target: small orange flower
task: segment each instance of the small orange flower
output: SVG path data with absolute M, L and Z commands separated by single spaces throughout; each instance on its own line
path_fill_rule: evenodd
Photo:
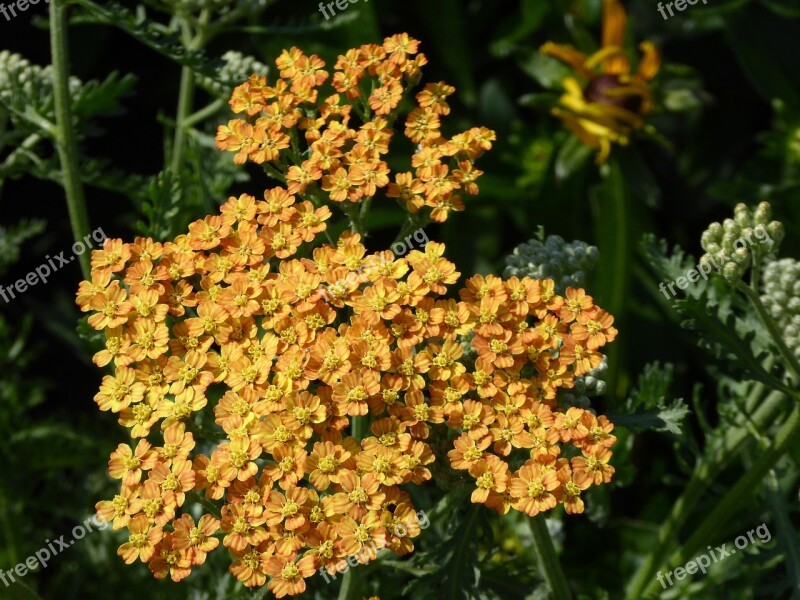
M 469 470 L 470 475 L 476 479 L 476 488 L 472 493 L 471 500 L 475 503 L 485 503 L 489 497 L 490 493 L 494 493 L 498 494 L 505 491 L 509 481 L 508 468 L 507 464 L 495 456 L 490 455 L 485 458 L 479 459 Z
M 132 518 L 128 526 L 130 534 L 128 541 L 120 546 L 118 550 L 118 555 L 128 564 L 133 564 L 137 559 L 147 563 L 155 553 L 156 545 L 161 541 L 163 534 L 161 528 L 156 526 L 151 525 L 149 519 L 144 514 L 139 514 Z
M 518 510 L 527 514 L 532 517 L 543 511 L 554 508 L 558 500 L 554 493 L 559 489 L 560 483 L 555 471 L 547 468 L 537 462 L 530 460 L 524 464 L 511 480 L 509 488 L 513 500 L 512 505 Z

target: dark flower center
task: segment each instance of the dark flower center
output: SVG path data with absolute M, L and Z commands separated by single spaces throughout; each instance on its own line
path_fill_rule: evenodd
M 634 113 L 639 113 L 642 106 L 642 98 L 638 95 L 609 95 L 610 91 L 621 86 L 618 75 L 605 74 L 593 79 L 584 90 L 584 94 L 587 100 L 596 103 L 615 106 L 622 108 Z

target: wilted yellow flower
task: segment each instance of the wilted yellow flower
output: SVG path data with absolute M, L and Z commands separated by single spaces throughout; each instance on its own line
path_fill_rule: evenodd
M 651 110 L 653 105 L 650 84 L 660 68 L 660 55 L 651 42 L 645 41 L 639 45 L 642 55 L 635 73 L 623 47 L 627 16 L 619 0 L 604 0 L 602 48 L 589 56 L 571 46 L 548 42 L 542 46 L 541 52 L 562 61 L 574 70 L 576 77 L 566 77 L 563 81 L 565 92 L 551 112 L 563 121 L 586 146 L 598 152 L 596 161 L 603 164 L 609 155 L 612 142 L 627 146 L 631 132 L 644 126 L 643 116 Z

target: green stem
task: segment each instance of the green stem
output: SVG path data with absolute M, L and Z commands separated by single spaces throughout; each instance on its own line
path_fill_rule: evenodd
M 73 124 L 71 100 L 69 89 L 69 71 L 68 38 L 65 0 L 52 0 L 50 6 L 50 23 L 55 117 L 56 121 L 55 137 L 62 173 L 71 227 L 75 242 L 82 242 L 90 233 L 88 214 L 78 161 L 79 154 Z M 90 253 L 85 252 L 78 257 L 83 276 L 87 280 L 91 277 L 90 262 Z
M 175 130 L 172 148 L 170 165 L 173 173 L 177 174 L 183 161 L 188 129 L 187 119 L 192 116 L 195 94 L 195 73 L 190 67 L 182 66 L 178 102 L 176 114 Z M 181 37 L 184 47 L 189 51 L 196 51 L 202 49 L 207 39 L 206 34 L 206 28 L 210 15 L 208 10 L 204 9 L 197 23 L 198 31 L 194 35 L 186 17 L 181 15 L 177 17 L 181 31 Z
M 352 232 L 357 233 L 363 237 L 363 233 L 361 229 L 359 218 L 359 207 L 346 200 L 343 202 L 339 203 L 339 207 L 349 220 L 349 228 Z
M 344 575 L 343 578 L 342 583 L 338 597 L 338 600 L 358 600 L 357 589 L 359 586 L 358 576 L 355 575 L 357 567 L 350 567 Z
M 540 569 L 552 592 L 553 600 L 571 600 L 572 596 L 566 579 L 562 569 L 543 515 L 539 515 L 530 519 L 530 525 L 533 536 L 533 543 L 539 562 Z
M 226 102 L 221 99 L 217 99 L 205 107 L 186 117 L 183 121 L 184 128 L 189 128 L 200 122 L 201 122 L 217 113 L 219 111 L 225 106 Z
M 666 566 L 668 568 L 684 564 L 700 550 L 718 538 L 719 533 L 732 518 L 740 507 L 747 502 L 764 478 L 779 460 L 786 453 L 800 431 L 800 406 L 795 406 L 788 419 L 778 433 L 772 446 L 759 455 L 758 459 L 752 466 L 725 495 L 680 549 L 671 556 Z M 657 591 L 659 584 L 656 579 L 652 579 L 645 590 L 643 596 L 649 596 Z M 797 394 L 794 399 L 800 399 Z
M 365 415 L 363 416 L 359 416 L 351 417 L 351 425 L 353 437 L 360 443 L 369 433 L 370 423 L 369 415 Z
M 395 243 L 403 241 L 407 236 L 421 228 L 425 227 L 431 220 L 427 217 L 420 217 L 419 213 L 413 215 L 409 213 L 408 217 L 394 241 L 392 245 Z
M 361 206 L 358 215 L 359 225 L 364 232 L 366 232 L 366 219 L 368 215 L 371 205 L 373 197 L 368 197 L 361 202 Z
M 613 315 L 618 329 L 622 329 L 626 319 L 626 300 L 628 294 L 632 261 L 630 259 L 631 222 L 629 192 L 626 185 L 624 170 L 618 158 L 612 157 L 608 164 L 610 170 L 600 189 L 598 209 L 595 225 L 601 255 L 598 273 L 599 281 L 598 292 L 606 310 Z M 614 405 L 618 404 L 625 396 L 627 384 L 623 367 L 625 340 L 618 340 L 607 352 L 609 368 L 607 380 L 608 386 L 607 399 Z
M 196 491 L 192 491 L 187 494 L 187 498 L 190 499 L 204 507 L 209 513 L 216 518 L 220 518 L 221 516 L 220 508 L 207 499 L 202 492 Z
M 178 104 L 176 116 L 175 130 L 172 147 L 170 167 L 173 173 L 178 174 L 183 160 L 187 129 L 186 120 L 191 114 L 194 97 L 194 74 L 191 68 L 183 66 L 181 70 L 181 75 Z
M 8 501 L 2 493 L 0 493 L 0 520 L 2 521 L 4 534 L 9 562 L 15 565 L 18 561 L 17 547 L 15 538 L 9 518 L 8 518 L 11 514 Z
M 800 545 L 790 515 L 790 510 L 779 484 L 777 476 L 773 468 L 769 473 L 767 480 L 767 501 L 770 506 L 777 530 L 787 534 L 777 537 L 784 552 L 786 568 L 789 574 L 789 579 L 792 583 L 793 598 L 800 598 Z
M 361 597 L 358 595 L 362 576 L 361 565 L 349 568 L 344 575 L 341 588 L 338 596 L 338 600 L 357 600 Z M 360 443 L 369 432 L 370 422 L 370 418 L 368 414 L 363 416 L 354 416 L 350 418 L 352 434 L 356 441 Z
M 673 505 L 672 511 L 659 528 L 655 545 L 645 558 L 630 584 L 627 595 L 628 600 L 637 600 L 643 597 L 643 590 L 654 581 L 656 572 L 662 565 L 678 535 L 694 509 L 712 483 L 742 448 L 746 448 L 754 442 L 749 427 L 739 427 L 728 432 L 720 445 L 715 447 L 713 452 L 701 458 L 696 465 L 691 477 L 682 494 Z M 778 417 L 786 399 L 785 395 L 779 392 L 772 392 L 753 413 L 751 421 L 754 426 L 763 429 L 771 424 Z
M 770 334 L 783 360 L 785 368 L 792 376 L 795 382 L 800 382 L 800 365 L 793 353 L 789 350 L 784 341 L 782 335 L 774 321 L 761 301 L 757 293 L 751 288 L 740 281 L 737 286 L 748 298 L 755 309 L 758 315 Z

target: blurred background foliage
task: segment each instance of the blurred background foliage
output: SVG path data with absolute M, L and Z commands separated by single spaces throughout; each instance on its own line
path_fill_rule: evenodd
M 443 241 L 462 274 L 501 273 L 506 256 L 543 226 L 546 232 L 599 247 L 599 262 L 586 283 L 589 293 L 615 316 L 620 334 L 609 357 L 608 388 L 597 409 L 621 416 L 650 411 L 675 420 L 617 429 L 616 485 L 589 497 L 587 515 L 552 522 L 567 577 L 585 598 L 619 598 L 652 547 L 659 528 L 705 453 L 730 449 L 724 437 L 740 400 L 752 394 L 752 384 L 727 373 L 725 361 L 711 361 L 696 332 L 679 330 L 687 316 L 659 291 L 658 282 L 692 267 L 694 259 L 667 256 L 674 243 L 698 257 L 700 234 L 710 222 L 730 216 L 734 203 L 768 200 L 787 230 L 782 254 L 797 257 L 800 222 L 800 13 L 795 0 L 712 0 L 663 20 L 653 1 L 628 2 L 629 40 L 654 42 L 665 61 L 657 80 L 652 132 L 613 152 L 601 167 L 548 110 L 567 71 L 538 50 L 547 41 L 568 43 L 590 54 L 598 48 L 601 0 L 375 0 L 359 2 L 327 22 L 312 0 L 77 2 L 70 14 L 72 95 L 91 225 L 126 240 L 143 233 L 163 240 L 185 229 L 187 222 L 214 211 L 229 196 L 265 187 L 264 174 L 237 166 L 212 144 L 217 124 L 227 121 L 229 90 L 251 72 L 270 66 L 281 49 L 295 45 L 331 61 L 346 49 L 404 31 L 421 40 L 429 61 L 424 80 L 455 84 L 450 123 L 454 131 L 482 124 L 499 132 L 495 149 L 481 160 L 481 193 L 444 224 L 427 226 L 430 239 Z M 91 515 L 95 501 L 113 493 L 104 465 L 120 438 L 117 424 L 91 402 L 100 379 L 87 342 L 75 332 L 79 313 L 72 300 L 80 277 L 77 261 L 0 310 L 0 450 L 7 461 L 0 473 L 0 567 L 7 569 Z M 47 7 L 42 2 L 8 22 L 0 19 L 0 106 L 0 283 L 8 285 L 72 243 L 57 156 L 45 129 L 54 111 L 48 71 L 33 68 L 49 64 Z M 413 561 L 384 561 L 364 568 L 380 597 L 543 597 L 527 526 L 518 520 L 464 512 L 462 502 L 441 503 Z M 682 588 L 681 597 L 787 598 L 798 583 L 796 467 L 790 459 L 771 472 L 770 496 L 755 494 L 708 544 L 729 539 L 767 520 L 779 542 L 757 556 L 743 554 L 693 588 Z M 92 535 L 23 581 L 42 598 L 247 598 L 221 565 L 200 570 L 184 585 L 155 582 L 144 566 L 126 568 L 114 553 L 120 536 L 107 532 Z M 688 521 L 687 531 L 746 468 L 758 445 L 731 456 Z M 392 205 L 373 207 L 368 224 L 371 249 L 388 246 L 405 216 Z M 175 18 L 208 4 L 220 10 L 201 36 L 180 35 Z M 0 587 L 0 597 L 37 597 Z M 190 72 L 188 87 L 179 100 L 182 73 Z M 778 423 L 785 412 L 770 413 Z M 796 443 L 789 456 L 800 457 Z

